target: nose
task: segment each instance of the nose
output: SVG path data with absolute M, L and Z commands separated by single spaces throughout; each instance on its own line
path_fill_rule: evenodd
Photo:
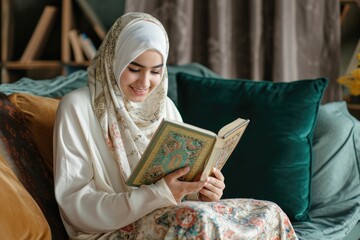
M 150 81 L 150 76 L 151 78 L 150 72 L 146 71 L 145 71 L 141 73 L 138 79 L 138 82 L 143 86 L 148 86 Z

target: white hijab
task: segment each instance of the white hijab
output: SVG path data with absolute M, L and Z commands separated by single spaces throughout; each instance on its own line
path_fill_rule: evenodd
M 167 95 L 168 79 L 166 67 L 166 63 L 169 47 L 167 34 L 160 22 L 150 15 L 143 13 L 128 13 L 119 18 L 112 27 L 98 50 L 96 55 L 88 69 L 89 76 L 89 85 L 93 107 L 101 126 L 105 140 L 111 151 L 115 160 L 118 162 L 122 174 L 125 180 L 127 179 L 139 160 L 148 143 L 164 116 Z M 150 49 L 158 51 L 161 54 L 163 63 L 162 78 L 160 83 L 150 94 L 144 102 L 138 103 L 129 101 L 121 91 L 119 81 L 123 70 L 138 56 L 145 51 Z

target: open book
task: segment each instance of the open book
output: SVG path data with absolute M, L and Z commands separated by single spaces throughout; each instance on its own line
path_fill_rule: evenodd
M 237 145 L 249 122 L 249 120 L 239 118 L 221 128 L 217 135 L 213 132 L 188 124 L 164 119 L 161 123 L 151 140 L 134 170 L 128 179 L 127 184 L 133 186 L 147 185 L 154 183 L 169 173 L 186 166 L 190 166 L 190 171 L 180 180 L 187 181 L 193 181 L 196 179 L 205 180 L 211 173 L 214 166 L 220 170 L 222 168 Z

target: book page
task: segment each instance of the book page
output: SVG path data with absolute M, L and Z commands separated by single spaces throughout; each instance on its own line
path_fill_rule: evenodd
M 205 181 L 208 176 L 211 175 L 212 169 L 216 166 L 217 160 L 218 159 L 219 159 L 221 152 L 222 154 L 222 150 L 224 143 L 224 139 L 218 138 L 217 139 L 213 149 L 211 155 L 210 155 L 206 164 L 202 172 L 200 179 L 201 181 Z
M 249 122 L 249 120 L 245 120 L 243 121 L 235 121 L 240 125 L 237 125 L 232 129 L 226 132 L 224 138 L 223 137 L 224 143 L 221 150 L 221 151 L 217 160 L 215 164 L 215 168 L 216 166 L 220 171 L 225 164 L 227 160 L 232 153 L 235 148 L 240 140 Z
M 233 132 L 237 130 L 239 128 L 243 127 L 243 125 L 247 125 L 249 121 L 250 120 L 246 119 L 237 118 L 237 119 L 221 128 L 218 133 L 218 137 L 221 138 L 225 138 Z
M 213 168 L 215 167 L 220 170 L 221 170 L 237 145 L 245 130 L 250 120 L 245 120 L 239 118 L 224 127 L 219 131 L 219 135 L 214 146 L 213 150 L 203 171 L 200 179 L 203 181 L 210 175 Z

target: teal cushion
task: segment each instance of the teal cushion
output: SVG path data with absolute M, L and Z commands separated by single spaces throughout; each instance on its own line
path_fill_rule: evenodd
M 177 92 L 176 75 L 177 73 L 182 72 L 190 74 L 195 76 L 206 77 L 221 77 L 215 73 L 211 70 L 206 67 L 205 66 L 198 63 L 188 63 L 190 64 L 176 65 L 169 65 L 167 66 L 168 74 L 168 95 L 171 100 L 177 105 Z
M 87 71 L 83 70 L 77 70 L 66 76 L 58 76 L 52 79 L 38 80 L 24 77 L 15 82 L 7 84 L 0 84 L 0 91 L 7 95 L 14 93 L 24 93 L 47 97 L 52 98 L 59 98 L 72 91 L 78 88 L 83 87 L 87 85 Z
M 318 118 L 314 132 L 313 153 L 314 153 L 313 172 L 312 203 L 311 209 L 319 209 L 330 205 L 337 204 L 356 198 L 360 201 L 360 122 L 348 112 L 346 102 L 333 102 L 321 106 L 319 110 Z
M 293 223 L 294 228 L 300 240 L 301 239 L 356 239 L 356 228 L 349 234 L 350 231 L 360 220 L 360 122 L 348 112 L 346 102 L 332 102 L 320 106 L 313 136 L 313 153 L 311 203 L 311 207 L 308 213 L 311 221 Z
M 324 78 L 309 80 L 303 80 L 287 83 L 274 83 L 266 81 L 256 81 L 235 79 L 205 78 L 179 73 L 177 77 L 178 91 L 178 107 L 183 117 L 184 121 L 217 132 L 222 126 L 238 117 L 250 119 L 250 123 L 239 144 L 223 169 L 226 181 L 226 188 L 224 192 L 224 198 L 242 197 L 269 200 L 278 204 L 288 215 L 291 219 L 297 221 L 306 220 L 310 204 L 312 145 L 313 131 L 320 102 L 328 81 Z

